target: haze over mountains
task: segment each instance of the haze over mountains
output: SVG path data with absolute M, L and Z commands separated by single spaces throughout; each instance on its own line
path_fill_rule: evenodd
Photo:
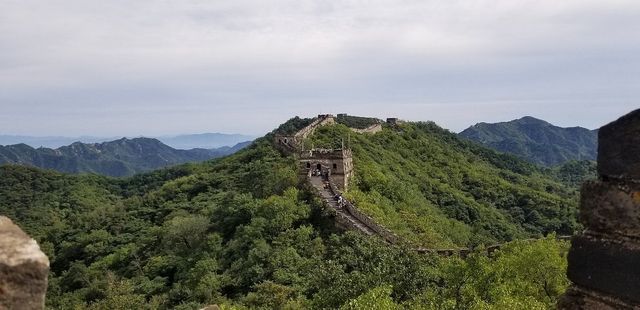
M 131 139 L 124 138 L 117 140 L 92 144 L 76 142 L 56 149 L 46 148 L 34 148 L 23 143 L 5 146 L 0 146 L 0 164 L 7 163 L 24 165 L 55 170 L 68 173 L 95 173 L 115 177 L 130 176 L 134 174 L 183 163 L 202 161 L 231 154 L 248 145 L 251 142 L 244 142 L 231 146 L 226 146 L 215 149 L 208 149 L 198 148 L 187 150 L 178 150 L 164 144 L 160 140 L 149 138 L 137 138 Z
M 0 162 L 27 165 L 69 173 L 96 173 L 109 176 L 122 177 L 182 163 L 202 161 L 231 154 L 244 147 L 253 137 L 239 134 L 205 133 L 152 138 L 114 139 L 93 136 L 71 137 L 39 137 L 0 135 Z M 498 151 L 512 154 L 533 163 L 545 166 L 561 165 L 572 160 L 595 160 L 597 145 L 597 131 L 589 130 L 581 127 L 565 128 L 558 127 L 542 120 L 527 116 L 513 121 L 498 123 L 479 123 L 461 132 L 459 136 L 466 138 Z M 579 180 L 592 167 L 576 170 Z M 70 144 L 56 148 L 50 147 L 32 147 L 36 145 L 56 146 L 66 142 Z M 587 164 L 574 164 L 570 168 L 574 170 Z M 76 142 L 80 140 L 89 142 Z M 13 144 L 5 146 L 1 144 Z
M 188 134 L 171 136 L 149 137 L 158 139 L 163 143 L 175 149 L 186 149 L 200 148 L 209 149 L 230 146 L 243 142 L 253 140 L 255 137 L 247 135 L 237 134 L 215 133 L 203 133 L 201 134 Z M 123 137 L 109 137 L 87 136 L 72 137 L 60 136 L 36 136 L 14 135 L 0 135 L 0 145 L 11 145 L 23 143 L 35 148 L 43 147 L 48 148 L 56 148 L 69 145 L 75 142 L 88 143 L 98 143 L 116 140 Z
M 507 122 L 495 123 L 479 123 L 464 130 L 459 135 L 499 151 L 512 154 L 536 164 L 547 166 L 559 165 L 571 160 L 595 160 L 597 153 L 597 130 L 591 130 L 580 127 L 574 127 L 566 128 L 555 126 L 545 121 L 527 116 L 522 118 Z

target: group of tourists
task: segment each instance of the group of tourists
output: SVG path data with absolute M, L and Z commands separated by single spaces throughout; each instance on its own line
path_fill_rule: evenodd
M 317 176 L 328 177 L 329 173 L 328 170 L 324 170 L 324 171 L 320 169 L 314 169 L 311 171 L 311 175 L 313 176 Z

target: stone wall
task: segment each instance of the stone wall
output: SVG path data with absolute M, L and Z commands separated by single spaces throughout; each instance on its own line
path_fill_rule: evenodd
M 347 211 L 356 218 L 378 234 L 381 237 L 386 241 L 392 244 L 397 243 L 399 239 L 398 236 L 377 223 L 376 223 L 374 219 L 363 213 L 358 209 L 351 203 L 347 201 L 344 206 Z
M 585 183 L 581 189 L 580 221 L 585 227 L 585 231 L 579 236 L 573 238 L 568 258 L 568 276 L 573 284 L 559 303 L 558 309 L 640 309 L 640 110 L 637 110 L 599 129 L 598 166 L 599 180 Z
M 378 224 L 374 219 L 367 215 L 362 212 L 349 201 L 345 200 L 344 207 L 347 212 L 357 219 L 372 230 L 386 241 L 392 244 L 398 243 L 399 237 L 395 234 L 383 226 Z M 342 194 L 339 189 L 331 179 L 329 183 L 331 191 L 334 195 L 338 194 Z
M 303 142 L 306 138 L 314 132 L 318 127 L 322 126 L 336 123 L 334 115 L 327 114 L 325 115 L 320 115 L 316 118 L 310 124 L 296 132 L 295 134 L 291 135 L 287 135 L 275 134 L 274 139 L 276 146 L 285 148 L 283 150 L 290 152 L 300 150 Z
M 334 115 L 327 114 L 325 115 L 320 115 L 310 124 L 296 133 L 295 135 L 296 141 L 301 142 L 315 131 L 319 127 L 326 125 L 334 124 L 336 123 Z
M 36 241 L 27 235 L 7 217 L 0 216 L 0 309 L 15 309 L 20 310 L 43 309 L 44 305 L 49 267 L 49 261 L 47 257 L 40 249 Z
M 363 129 L 351 128 L 351 130 L 357 133 L 363 134 L 367 133 L 374 134 L 383 130 L 382 124 L 375 124 Z

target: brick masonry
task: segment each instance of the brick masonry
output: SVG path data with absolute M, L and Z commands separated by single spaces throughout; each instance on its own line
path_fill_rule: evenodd
M 599 129 L 598 170 L 600 180 L 585 183 L 581 189 L 580 220 L 585 227 L 583 234 L 573 238 L 568 258 L 568 277 L 574 283 L 557 305 L 559 309 L 640 309 L 640 110 L 636 110 Z

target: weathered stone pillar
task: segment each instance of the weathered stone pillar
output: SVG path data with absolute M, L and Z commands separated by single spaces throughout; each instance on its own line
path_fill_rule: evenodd
M 599 181 L 589 181 L 584 184 L 581 191 L 580 221 L 585 227 L 583 234 L 573 238 L 568 258 L 568 276 L 573 284 L 558 304 L 558 309 L 640 309 L 640 110 L 636 110 L 601 128 L 599 132 L 598 167 Z
M 0 216 L 0 309 L 14 309 L 18 310 L 43 309 L 45 298 L 49 268 L 49 261 L 47 257 L 40 249 L 35 240 L 27 235 L 7 217 Z

